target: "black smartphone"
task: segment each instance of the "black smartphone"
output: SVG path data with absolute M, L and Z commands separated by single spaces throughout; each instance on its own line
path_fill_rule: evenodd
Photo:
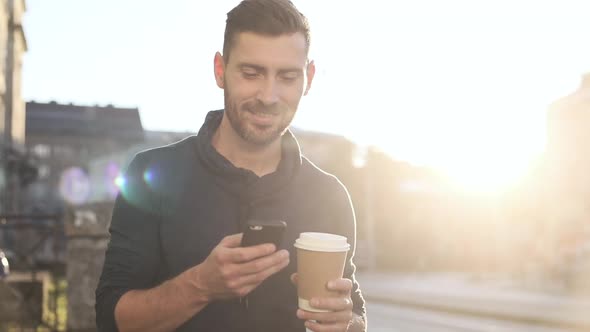
M 286 222 L 278 220 L 251 220 L 247 222 L 244 232 L 241 244 L 242 247 L 252 246 L 265 243 L 272 243 L 276 245 L 277 250 L 282 242 L 283 234 L 287 226 Z

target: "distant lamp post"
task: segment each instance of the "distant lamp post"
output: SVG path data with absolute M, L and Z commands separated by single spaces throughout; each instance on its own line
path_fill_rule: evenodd
M 0 191 L 4 192 L 6 185 L 6 174 L 3 165 L 0 165 Z
M 0 279 L 1 279 L 7 276 L 9 273 L 10 272 L 8 260 L 3 252 L 0 249 Z

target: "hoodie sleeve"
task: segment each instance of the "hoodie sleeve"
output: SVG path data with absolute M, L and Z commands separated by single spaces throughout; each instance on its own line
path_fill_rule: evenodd
M 158 265 L 160 261 L 158 203 L 144 179 L 144 173 L 148 170 L 149 166 L 144 154 L 139 154 L 133 160 L 123 178 L 121 189 L 114 206 L 110 228 L 110 240 L 106 251 L 104 264 L 96 292 L 96 323 L 99 331 L 118 331 L 114 315 L 115 307 L 121 297 L 128 291 L 134 289 L 145 289 L 155 286 Z

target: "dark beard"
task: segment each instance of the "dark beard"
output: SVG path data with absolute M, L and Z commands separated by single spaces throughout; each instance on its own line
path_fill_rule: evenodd
M 275 141 L 285 133 L 287 127 L 280 126 L 276 128 L 272 128 L 272 131 L 257 131 L 248 127 L 241 117 L 239 112 L 249 112 L 244 109 L 257 114 L 269 114 L 276 115 L 280 113 L 280 110 L 276 107 L 268 107 L 258 102 L 247 102 L 241 111 L 237 105 L 233 105 L 229 99 L 230 91 L 228 90 L 226 85 L 224 93 L 225 109 L 229 122 L 233 129 L 244 141 L 260 147 L 267 146 Z

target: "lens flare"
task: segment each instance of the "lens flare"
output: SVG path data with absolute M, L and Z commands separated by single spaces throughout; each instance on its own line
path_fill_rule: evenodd
M 121 190 L 123 190 L 125 186 L 126 181 L 124 177 L 120 175 L 119 175 L 115 178 L 114 182 L 117 187 Z
M 143 174 L 143 178 L 145 182 L 149 185 L 151 185 L 153 180 L 153 172 L 149 169 L 147 169 Z

